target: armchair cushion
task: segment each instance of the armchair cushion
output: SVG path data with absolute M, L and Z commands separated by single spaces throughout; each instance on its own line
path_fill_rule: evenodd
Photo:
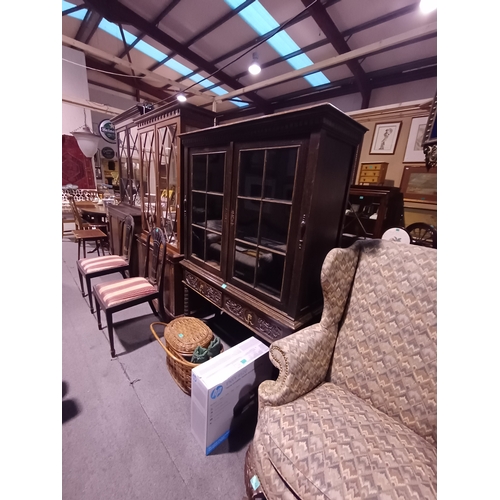
M 304 396 L 290 403 L 275 407 L 267 406 L 260 417 L 262 424 L 255 435 L 253 446 L 257 452 L 256 470 L 259 478 L 266 478 L 267 498 L 284 498 L 283 491 L 290 488 L 301 499 L 385 498 L 435 498 L 437 485 L 436 448 L 404 425 L 398 423 L 362 399 L 332 383 L 324 383 Z

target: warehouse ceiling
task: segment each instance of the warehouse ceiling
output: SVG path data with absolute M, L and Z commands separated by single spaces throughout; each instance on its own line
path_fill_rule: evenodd
M 139 102 L 164 103 L 175 102 L 181 92 L 192 104 L 216 110 L 223 120 L 249 116 L 324 101 L 351 94 L 359 94 L 362 109 L 369 107 L 372 90 L 437 76 L 437 46 L 436 11 L 424 15 L 416 0 L 161 0 L 78 0 L 62 3 L 62 44 L 85 52 L 89 84 L 133 96 Z M 255 57 L 261 68 L 260 74 L 251 75 L 247 69 Z

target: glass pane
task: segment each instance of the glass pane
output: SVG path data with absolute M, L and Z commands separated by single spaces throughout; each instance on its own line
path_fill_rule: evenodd
M 260 245 L 280 251 L 286 252 L 286 247 L 289 224 L 291 206 L 279 203 L 263 202 L 262 207 L 260 238 Z
M 251 242 L 257 244 L 259 218 L 260 202 L 252 200 L 242 199 L 238 198 L 236 229 L 236 238 L 246 240 Z
M 193 225 L 192 228 L 192 254 L 202 260 L 205 260 L 205 230 L 197 227 Z
M 205 226 L 206 218 L 205 199 L 206 195 L 203 193 L 192 192 L 193 199 L 192 218 L 193 223 L 201 226 Z
M 154 135 L 153 131 L 143 133 L 140 137 L 141 143 L 142 161 L 144 180 L 143 192 L 144 200 L 144 222 L 147 226 L 144 228 L 147 232 L 151 231 L 156 224 L 156 216 L 155 212 L 156 208 L 156 182 L 154 154 Z
M 222 196 L 207 194 L 207 228 L 222 232 L 222 216 L 223 198 Z
M 177 203 L 176 199 L 177 185 L 177 168 L 176 161 L 177 155 L 175 138 L 177 126 L 175 124 L 167 127 L 162 127 L 158 129 L 159 158 L 159 186 L 161 201 L 161 226 L 165 231 L 167 237 L 167 241 L 172 245 L 177 246 Z
M 240 151 L 238 195 L 252 197 L 260 198 L 262 189 L 262 181 L 264 162 L 265 150 L 254 150 L 250 151 Z
M 211 265 L 219 269 L 220 268 L 221 248 L 221 235 L 210 231 L 206 231 L 206 262 Z
M 208 155 L 208 182 L 207 191 L 220 193 L 223 194 L 224 178 L 224 167 L 225 153 L 220 153 L 218 154 L 212 154 Z
M 237 242 L 235 248 L 234 271 L 234 276 L 253 286 L 254 282 L 256 260 L 257 248 Z
M 120 167 L 120 174 L 121 178 L 128 178 L 127 171 L 127 161 L 128 157 L 127 150 L 126 135 L 125 131 L 120 131 L 117 136 L 118 144 L 118 155 Z
M 293 148 L 271 149 L 267 151 L 264 197 L 267 198 L 286 200 L 292 200 L 294 182 L 298 148 Z
M 257 271 L 256 288 L 260 289 L 278 298 L 280 298 L 283 275 L 285 256 L 280 255 L 260 249 L 259 250 L 258 268 Z
M 206 191 L 206 165 L 207 155 L 192 155 L 192 189 L 197 190 Z

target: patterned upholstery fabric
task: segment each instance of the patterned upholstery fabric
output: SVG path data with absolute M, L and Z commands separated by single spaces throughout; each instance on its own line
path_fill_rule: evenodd
M 437 483 L 436 448 L 410 429 L 384 414 L 353 394 L 331 383 L 326 383 L 291 403 L 275 407 L 266 407 L 261 418 L 266 419 L 266 425 L 255 438 L 253 446 L 262 452 L 256 468 L 258 477 L 268 477 L 274 469 L 280 472 L 272 487 L 272 495 L 267 498 L 283 498 L 283 492 L 292 489 L 300 499 L 339 499 L 378 498 L 397 499 L 401 498 L 430 499 L 436 497 Z
M 123 267 L 128 265 L 128 263 L 123 257 L 115 255 L 108 255 L 104 256 L 98 257 L 81 259 L 78 261 L 78 265 L 85 274 L 93 273 L 115 268 Z
M 341 319 L 352 283 L 358 258 L 358 250 L 346 249 L 335 249 L 328 254 L 322 267 L 321 280 L 325 297 L 325 305 L 320 323 L 304 329 L 292 335 L 274 342 L 271 346 L 269 355 L 272 362 L 280 371 L 277 381 L 266 381 L 259 386 L 259 408 L 269 404 L 278 405 L 291 401 L 311 390 L 324 380 L 330 363 L 337 335 L 337 325 Z
M 102 283 L 94 286 L 94 295 L 102 300 L 106 308 L 108 308 L 141 297 L 155 293 L 157 290 L 146 278 L 139 277 L 124 280 Z
M 270 351 L 270 359 L 280 370 L 279 379 L 262 383 L 259 388 L 259 418 L 253 442 L 248 451 L 246 470 L 255 470 L 267 499 L 435 499 L 437 485 L 436 458 L 436 342 L 437 338 L 436 287 L 436 249 L 379 240 L 357 242 L 348 249 L 334 249 L 326 256 L 321 276 L 325 305 L 320 322 L 272 344 Z
M 379 241 L 377 245 L 366 246 L 359 260 L 349 308 L 336 345 L 330 375 L 327 379 L 368 401 L 375 407 L 409 427 L 432 443 L 436 444 L 437 410 L 437 280 L 436 251 L 414 245 L 390 244 L 386 241 Z

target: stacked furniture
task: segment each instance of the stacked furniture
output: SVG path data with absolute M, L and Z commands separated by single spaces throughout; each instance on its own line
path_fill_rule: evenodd
M 243 324 L 267 342 L 286 336 L 317 318 L 322 311 L 322 296 L 319 278 L 321 263 L 329 250 L 340 245 L 349 187 L 360 143 L 367 129 L 330 104 L 321 105 L 181 134 L 186 189 L 184 258 L 182 263 L 184 282 L 190 291 L 200 295 Z
M 321 276 L 325 305 L 320 322 L 273 343 L 270 348 L 270 359 L 280 371 L 277 381 L 263 381 L 258 390 L 259 416 L 254 438 L 247 452 L 245 481 L 248 498 L 255 498 L 256 493 L 263 493 L 267 499 L 366 499 L 371 498 L 436 499 L 437 484 L 437 253 L 435 249 L 380 240 L 358 241 L 348 249 L 333 249 L 324 260 Z
M 361 163 L 359 174 L 359 179 L 358 183 L 361 185 L 378 185 L 382 186 L 384 183 L 387 171 L 388 163 L 386 162 L 382 162 L 378 163 Z

